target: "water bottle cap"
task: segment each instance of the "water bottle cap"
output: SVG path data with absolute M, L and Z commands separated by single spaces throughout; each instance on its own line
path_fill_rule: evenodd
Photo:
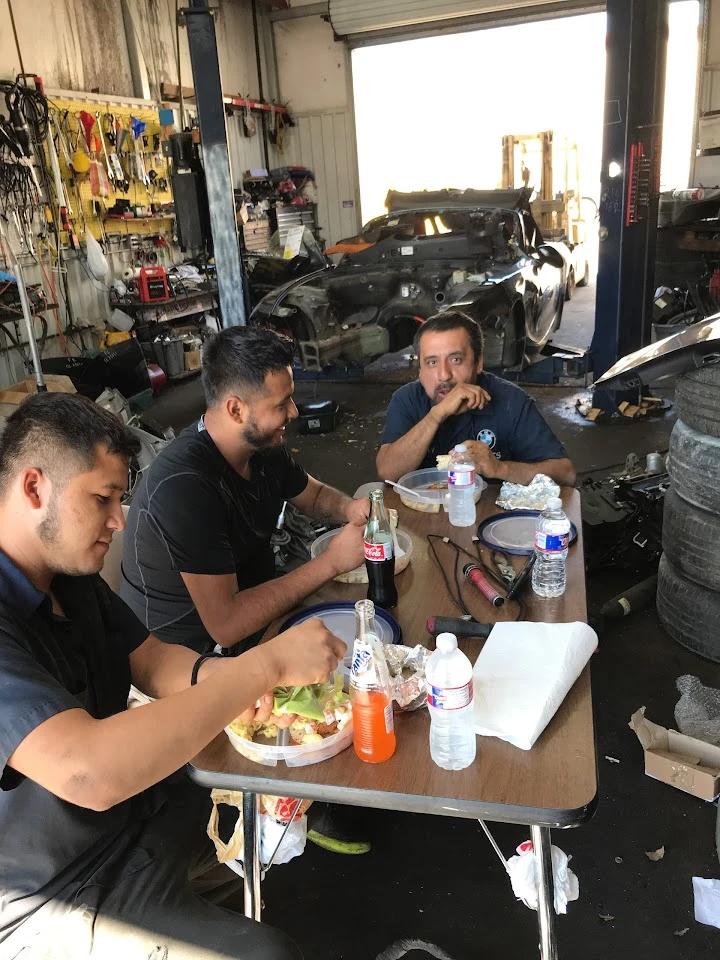
M 436 641 L 436 648 L 441 654 L 450 653 L 457 648 L 457 639 L 455 635 L 451 633 L 442 633 L 437 636 Z
M 455 445 L 454 450 L 457 453 L 463 453 L 467 452 L 467 445 L 462 443 L 460 444 Z
M 562 509 L 562 502 L 561 498 L 557 497 L 550 497 L 547 501 L 546 505 L 546 509 L 553 510 L 553 511 Z

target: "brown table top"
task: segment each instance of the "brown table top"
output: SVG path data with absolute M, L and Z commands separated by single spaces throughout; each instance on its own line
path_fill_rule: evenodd
M 361 762 L 351 748 L 333 758 L 311 766 L 290 768 L 281 761 L 276 768 L 255 764 L 236 752 L 223 732 L 189 766 L 190 777 L 204 786 L 313 799 L 389 809 L 549 826 L 573 826 L 588 820 L 595 810 L 597 777 L 589 670 L 587 666 L 548 726 L 531 751 L 522 750 L 496 738 L 478 737 L 476 762 L 464 771 L 446 772 L 432 763 L 429 752 L 429 717 L 426 710 L 396 716 L 397 749 L 392 759 L 377 765 Z M 476 528 L 451 528 L 446 514 L 423 514 L 406 508 L 393 491 L 386 492 L 386 504 L 398 509 L 400 527 L 413 538 L 411 565 L 397 577 L 399 600 L 393 613 L 403 629 L 403 644 L 433 644 L 425 626 L 429 615 L 461 615 L 448 596 L 439 571 L 427 547 L 426 533 L 446 535 L 472 552 L 471 538 Z M 529 586 L 523 593 L 527 620 L 559 622 L 586 621 L 585 582 L 579 493 L 566 487 L 561 491 L 565 510 L 578 529 L 579 539 L 570 549 L 567 562 L 568 586 L 563 597 L 549 601 L 536 597 Z M 461 594 L 477 621 L 516 620 L 519 611 L 515 602 L 496 609 L 468 583 L 464 583 Z M 307 605 L 334 600 L 359 600 L 366 595 L 367 586 L 332 583 L 308 598 Z M 494 504 L 498 487 L 486 489 L 478 505 L 477 522 L 499 510 Z M 437 548 L 452 583 L 454 552 L 440 542 Z M 483 641 L 471 639 L 460 644 L 474 663 Z M 513 564 L 519 569 L 526 558 L 516 557 Z

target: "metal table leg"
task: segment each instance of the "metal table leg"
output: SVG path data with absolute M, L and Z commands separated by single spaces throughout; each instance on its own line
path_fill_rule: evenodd
M 558 960 L 558 954 L 555 927 L 554 900 L 554 886 L 551 853 L 551 835 L 550 828 L 531 825 L 531 835 L 534 854 L 537 860 L 539 885 L 538 906 L 538 921 L 540 936 L 540 948 L 542 960 Z
M 258 795 L 250 792 L 243 792 L 243 831 L 244 851 L 243 860 L 244 882 L 244 913 L 249 918 L 260 921 L 262 908 L 261 895 L 261 870 L 259 834 L 259 802 Z

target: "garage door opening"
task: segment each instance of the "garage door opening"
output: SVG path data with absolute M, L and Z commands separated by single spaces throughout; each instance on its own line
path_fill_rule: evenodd
M 384 212 L 387 189 L 405 191 L 451 187 L 493 188 L 502 185 L 502 136 L 553 130 L 555 147 L 554 191 L 561 190 L 565 164 L 557 152 L 576 146 L 581 194 L 599 200 L 605 67 L 605 13 L 591 14 L 364 47 L 353 50 L 352 61 L 362 218 L 363 222 Z M 663 189 L 682 188 L 689 184 L 697 81 L 699 0 L 677 0 L 671 3 L 661 184 Z

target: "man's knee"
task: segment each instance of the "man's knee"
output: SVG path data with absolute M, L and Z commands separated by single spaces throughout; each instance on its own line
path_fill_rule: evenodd
M 265 960 L 303 960 L 303 956 L 300 950 L 293 940 L 287 935 L 278 929 L 263 926 L 263 931 L 267 938 L 267 943 L 263 945 L 262 951 L 259 955 Z

